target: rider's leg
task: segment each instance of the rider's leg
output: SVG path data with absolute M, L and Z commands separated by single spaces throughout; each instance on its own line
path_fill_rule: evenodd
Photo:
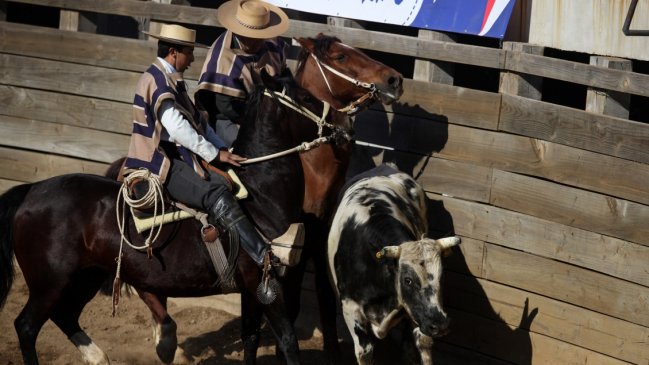
M 242 211 L 231 192 L 227 189 L 227 185 L 223 177 L 215 173 L 209 173 L 209 180 L 203 179 L 187 164 L 180 160 L 173 159 L 165 184 L 166 189 L 172 198 L 194 208 L 208 212 L 208 221 L 223 231 L 228 231 L 239 236 L 241 246 L 259 266 L 263 265 L 264 256 L 270 252 L 270 245 L 265 241 Z

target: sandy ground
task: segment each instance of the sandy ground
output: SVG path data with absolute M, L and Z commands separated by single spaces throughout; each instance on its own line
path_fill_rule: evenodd
M 86 307 L 80 319 L 81 326 L 93 340 L 99 346 L 108 354 L 112 365 L 160 364 L 155 352 L 150 313 L 137 296 L 122 297 L 116 318 L 111 316 L 111 297 L 98 294 Z M 242 345 L 239 335 L 240 322 L 237 316 L 224 310 L 218 302 L 209 298 L 202 298 L 198 300 L 186 299 L 169 301 L 169 312 L 178 325 L 178 338 L 180 347 L 193 358 L 193 363 L 205 365 L 242 363 Z M 0 312 L 0 365 L 16 365 L 23 363 L 16 334 L 12 323 L 27 300 L 28 290 L 19 271 L 6 304 Z M 81 355 L 66 336 L 49 320 L 44 326 L 38 338 L 37 349 L 42 365 L 64 365 L 81 364 Z M 300 338 L 301 360 L 304 364 L 323 364 L 322 340 L 318 330 L 302 331 L 298 322 L 298 337 Z M 258 365 L 280 364 L 274 353 L 274 345 L 272 334 L 265 329 L 262 339 L 262 345 L 258 354 Z M 352 359 L 346 359 L 345 363 L 353 363 Z M 347 352 L 351 357 L 351 348 L 347 348 Z

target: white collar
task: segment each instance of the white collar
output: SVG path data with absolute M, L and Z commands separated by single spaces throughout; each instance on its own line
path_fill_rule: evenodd
M 173 66 L 164 59 L 160 57 L 158 57 L 158 60 L 161 61 L 162 65 L 164 66 L 167 73 L 176 73 L 177 71 L 174 66 Z

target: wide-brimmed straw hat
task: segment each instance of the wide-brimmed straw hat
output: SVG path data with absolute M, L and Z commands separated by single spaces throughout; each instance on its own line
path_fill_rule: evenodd
M 179 25 L 171 24 L 162 24 L 160 31 L 160 34 L 156 34 L 145 31 L 141 32 L 151 37 L 170 43 L 185 46 L 189 46 L 207 48 L 207 46 L 200 44 L 196 43 L 196 31 Z
M 220 6 L 217 10 L 217 18 L 222 26 L 236 34 L 246 37 L 260 39 L 272 38 L 281 35 L 288 29 L 289 23 L 289 19 L 285 12 L 276 6 L 260 0 L 230 0 Z

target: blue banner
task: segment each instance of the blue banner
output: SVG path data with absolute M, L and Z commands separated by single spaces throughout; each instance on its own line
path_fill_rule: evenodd
M 483 36 L 495 38 L 503 38 L 516 0 L 307 0 L 265 0 L 280 7 L 319 14 L 362 20 L 385 23 L 408 26 L 419 28 Z

